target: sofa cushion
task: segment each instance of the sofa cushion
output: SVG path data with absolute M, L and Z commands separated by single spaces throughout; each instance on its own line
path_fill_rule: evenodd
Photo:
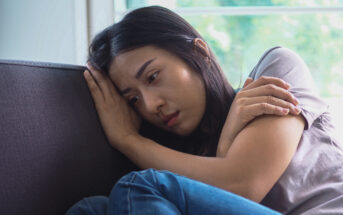
M 92 98 L 82 74 L 86 67 L 80 66 L 35 62 L 0 60 L 0 191 L 0 214 L 39 214 L 60 215 L 65 213 L 67 209 L 82 198 L 93 195 L 108 195 L 112 187 L 119 178 L 126 173 L 137 168 L 124 156 L 109 145 L 100 123 Z

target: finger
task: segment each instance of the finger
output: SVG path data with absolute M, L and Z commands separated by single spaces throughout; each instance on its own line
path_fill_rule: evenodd
M 100 71 L 96 70 L 88 61 L 87 66 L 89 72 L 90 70 L 90 73 L 102 92 L 104 97 L 106 100 L 110 98 L 116 91 L 114 88 L 112 81 L 105 75 Z
M 253 82 L 253 79 L 250 77 L 248 77 L 245 82 L 243 86 L 243 88 L 247 87 L 249 84 Z
M 85 79 L 86 79 L 87 84 L 90 91 L 93 99 L 96 104 L 98 104 L 104 100 L 104 98 L 103 94 L 98 85 L 95 81 L 91 75 L 88 70 L 85 70 L 83 74 Z
M 283 108 L 288 109 L 289 109 L 291 114 L 295 115 L 299 115 L 301 113 L 301 109 L 297 107 L 291 103 L 275 97 L 271 96 L 260 96 L 258 97 L 250 97 L 244 98 L 244 105 L 248 105 L 257 104 L 266 103 Z
M 98 83 L 99 87 L 101 87 L 101 84 L 99 83 L 106 82 L 107 82 L 107 77 L 100 71 L 96 69 L 88 62 L 87 63 L 87 67 L 89 71 L 97 83 Z
M 272 84 L 266 84 L 268 85 L 264 85 L 257 87 L 238 92 L 239 97 L 250 97 L 267 96 L 271 96 L 276 97 L 283 100 L 288 101 L 295 105 L 298 105 L 299 103 L 298 101 L 292 93 L 282 88 Z M 249 84 L 248 88 L 250 86 Z
M 91 74 L 95 76 L 96 79 L 99 79 L 99 82 L 105 82 L 106 86 L 108 86 L 108 90 L 109 89 L 111 94 L 116 93 L 118 93 L 116 89 L 115 88 L 114 84 L 110 78 L 102 72 L 96 69 L 92 66 L 90 62 L 87 62 L 87 68 L 92 72 Z
M 246 106 L 246 111 L 250 113 L 255 117 L 265 114 L 283 116 L 288 115 L 289 111 L 289 109 L 273 105 L 266 103 L 258 103 L 260 104 L 255 104 L 248 106 Z
M 105 81 L 101 73 L 101 72 L 96 69 L 95 69 L 88 61 L 86 65 L 89 72 L 97 83 L 98 83 L 99 87 L 100 87 L 100 84 L 99 83 L 104 81 Z
M 247 87 L 247 89 L 249 89 L 264 85 L 271 84 L 275 85 L 282 88 L 287 89 L 287 90 L 290 89 L 290 85 L 283 80 L 279 78 L 266 76 L 262 76 Z

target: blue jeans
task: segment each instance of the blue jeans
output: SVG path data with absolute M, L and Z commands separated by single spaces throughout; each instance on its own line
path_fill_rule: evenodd
M 279 215 L 279 213 L 250 200 L 218 188 L 167 171 L 159 171 L 152 169 L 148 169 L 142 171 L 129 173 L 120 179 L 116 184 L 108 197 L 102 196 L 97 196 L 85 198 L 77 203 L 67 211 L 66 215 L 120 215 L 124 214 L 135 215 L 152 215 L 157 214 L 168 215 L 191 214 L 200 215 L 225 215 L 233 214 L 236 215 Z

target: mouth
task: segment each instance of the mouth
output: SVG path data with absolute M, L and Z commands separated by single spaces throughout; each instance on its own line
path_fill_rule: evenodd
M 176 112 L 165 117 L 163 119 L 164 124 L 165 124 L 169 127 L 171 127 L 175 125 L 177 121 L 177 119 L 179 115 L 179 111 Z

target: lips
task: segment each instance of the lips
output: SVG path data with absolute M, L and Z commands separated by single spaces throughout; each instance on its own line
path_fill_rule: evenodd
M 169 126 L 170 126 L 175 123 L 175 121 L 179 113 L 179 111 L 178 111 L 174 113 L 166 116 L 164 117 L 163 118 L 163 122 Z

